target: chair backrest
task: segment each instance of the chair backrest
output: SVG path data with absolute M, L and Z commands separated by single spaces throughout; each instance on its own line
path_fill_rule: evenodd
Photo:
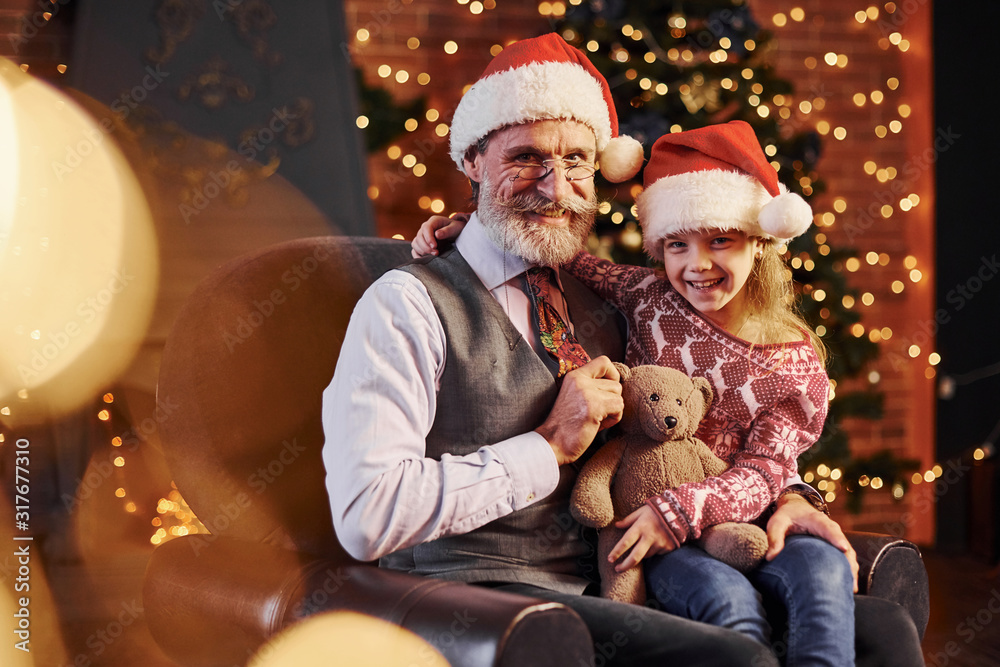
M 334 536 L 321 453 L 324 442 L 321 414 L 321 394 L 331 379 L 349 318 L 357 299 L 377 276 L 409 259 L 408 242 L 351 236 L 295 239 L 237 259 L 216 270 L 198 285 L 181 311 L 164 346 L 156 399 L 172 410 L 160 427 L 160 437 L 171 473 L 182 496 L 213 534 L 272 544 L 330 557 L 348 559 Z

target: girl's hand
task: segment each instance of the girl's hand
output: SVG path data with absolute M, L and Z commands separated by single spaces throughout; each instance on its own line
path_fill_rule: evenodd
M 470 218 L 468 213 L 457 213 L 453 217 L 433 216 L 423 223 L 411 243 L 411 254 L 413 258 L 438 254 L 438 240 L 451 240 L 456 239 Z
M 608 557 L 609 562 L 614 562 L 631 549 L 627 557 L 615 566 L 616 572 L 622 572 L 638 564 L 644 557 L 667 553 L 676 548 L 676 542 L 654 510 L 645 504 L 614 525 L 627 531 L 611 551 Z
M 859 566 L 856 553 L 839 525 L 800 496 L 795 494 L 787 494 L 779 498 L 777 508 L 767 524 L 766 530 L 770 546 L 765 556 L 766 560 L 770 561 L 783 549 L 786 536 L 794 534 L 810 534 L 824 539 L 845 553 L 853 573 L 854 583 L 854 592 L 858 592 Z

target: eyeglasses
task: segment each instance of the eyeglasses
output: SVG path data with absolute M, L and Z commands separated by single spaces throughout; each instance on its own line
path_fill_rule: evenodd
M 522 166 L 515 175 L 508 180 L 513 181 L 519 179 L 532 181 L 544 179 L 553 172 L 556 164 L 561 165 L 564 171 L 564 176 L 567 181 L 574 181 L 585 180 L 593 177 L 596 170 L 594 166 L 587 163 L 571 162 L 559 158 L 544 160 L 537 164 Z

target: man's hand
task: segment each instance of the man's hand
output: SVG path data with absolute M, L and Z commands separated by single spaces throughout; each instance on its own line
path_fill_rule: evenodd
M 621 419 L 623 408 L 622 390 L 619 373 L 607 356 L 601 356 L 568 373 L 564 377 L 555 403 L 544 423 L 535 430 L 549 442 L 560 466 L 575 461 L 586 451 L 599 431 L 615 424 Z
M 770 561 L 783 549 L 786 537 L 792 534 L 810 534 L 824 539 L 843 552 L 849 561 L 854 580 L 854 592 L 858 592 L 858 579 L 859 567 L 856 554 L 839 525 L 799 495 L 790 493 L 779 498 L 777 508 L 767 524 L 767 533 L 769 545 L 765 558 Z
M 631 549 L 627 557 L 615 566 L 616 571 L 622 572 L 636 565 L 645 557 L 669 552 L 676 548 L 676 542 L 654 510 L 645 504 L 614 525 L 627 531 L 608 555 L 609 562 L 613 563 Z
M 454 240 L 464 228 L 469 218 L 469 213 L 456 213 L 453 217 L 433 216 L 423 223 L 411 243 L 411 254 L 413 258 L 419 258 L 423 256 L 438 254 L 438 240 Z

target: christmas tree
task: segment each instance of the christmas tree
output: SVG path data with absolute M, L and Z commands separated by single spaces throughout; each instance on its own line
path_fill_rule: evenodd
M 551 17 L 553 28 L 572 44 L 585 51 L 608 80 L 619 113 L 620 133 L 635 137 L 648 148 L 662 134 L 740 119 L 750 123 L 783 184 L 807 199 L 825 190 L 816 168 L 823 147 L 816 129 L 791 121 L 793 106 L 799 103 L 791 83 L 777 76 L 767 59 L 772 35 L 759 27 L 746 3 L 738 0 L 658 1 L 631 3 L 620 0 L 572 0 L 566 12 Z M 906 486 L 905 471 L 915 468 L 919 462 L 900 460 L 886 452 L 862 461 L 851 456 L 844 420 L 851 417 L 876 419 L 882 416 L 882 395 L 874 391 L 845 388 L 878 356 L 878 344 L 851 332 L 862 316 L 848 307 L 859 295 L 844 277 L 843 264 L 857 253 L 852 249 L 834 247 L 818 227 L 790 243 L 786 254 L 797 287 L 800 311 L 821 337 L 829 351 L 828 369 L 832 386 L 830 412 L 821 438 L 800 460 L 800 470 L 809 480 L 817 470 L 841 469 L 845 479 L 854 479 L 875 464 L 883 481 Z M 642 181 L 616 185 L 599 182 L 603 216 L 596 227 L 597 250 L 619 262 L 646 264 L 633 203 Z M 853 511 L 860 508 L 860 493 L 852 493 L 848 505 Z
M 368 85 L 360 67 L 355 67 L 354 71 L 359 93 L 359 116 L 365 119 L 365 134 L 366 150 L 370 154 L 381 149 L 399 136 L 405 133 L 407 120 L 423 116 L 426 104 L 423 96 L 404 104 L 398 104 L 387 90 L 376 85 Z

